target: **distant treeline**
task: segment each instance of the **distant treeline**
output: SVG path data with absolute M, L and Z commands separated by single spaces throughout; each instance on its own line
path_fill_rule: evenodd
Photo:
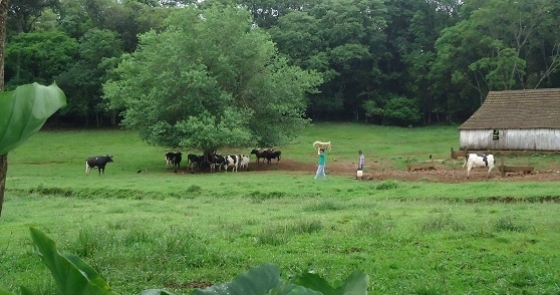
M 500 90 L 560 87 L 560 33 L 560 1 L 554 0 L 264 0 L 206 0 L 200 3 L 196 1 L 117 0 L 10 0 L 9 5 L 5 59 L 5 76 L 6 90 L 31 81 L 49 85 L 55 81 L 68 97 L 68 106 L 51 120 L 51 124 L 82 126 L 114 126 L 120 122 L 120 110 L 111 109 L 103 97 L 103 84 L 112 77 L 112 72 L 126 55 L 135 51 L 139 43 L 139 35 L 151 31 L 159 32 L 174 24 L 165 20 L 171 11 L 190 5 L 234 4 L 251 12 L 255 26 L 267 31 L 277 46 L 278 52 L 286 57 L 292 65 L 319 72 L 324 80 L 317 93 L 309 94 L 307 117 L 322 121 L 356 121 L 402 126 L 464 121 L 480 106 L 489 90 Z

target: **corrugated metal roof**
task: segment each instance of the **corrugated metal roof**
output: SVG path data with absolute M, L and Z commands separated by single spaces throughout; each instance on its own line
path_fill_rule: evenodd
M 466 121 L 458 128 L 463 130 L 470 129 L 524 129 L 543 128 L 560 129 L 560 88 L 550 88 L 548 89 L 516 90 L 504 91 L 490 91 L 483 105 Z

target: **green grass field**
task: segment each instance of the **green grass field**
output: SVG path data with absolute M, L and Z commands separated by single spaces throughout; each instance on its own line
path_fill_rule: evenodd
M 31 246 L 28 227 L 35 226 L 46 232 L 63 248 L 80 256 L 102 274 L 118 294 L 136 294 L 147 288 L 164 288 L 177 294 L 189 294 L 194 286 L 230 281 L 237 274 L 264 262 L 279 263 L 285 277 L 304 270 L 315 270 L 332 282 L 344 278 L 354 269 L 363 269 L 370 277 L 369 294 L 559 294 L 560 272 L 556 267 L 560 261 L 556 249 L 560 239 L 557 202 L 540 203 L 545 196 L 557 200 L 558 182 L 516 182 L 484 181 L 456 184 L 426 182 L 374 181 L 352 181 L 350 176 L 331 176 L 325 181 L 312 179 L 314 171 L 246 173 L 176 174 L 166 168 L 163 158 L 165 148 L 150 146 L 140 141 L 135 133 L 124 131 L 79 131 L 41 132 L 10 154 L 6 198 L 0 222 L 0 286 L 15 291 L 19 285 L 25 285 L 38 294 L 57 294 L 55 285 Z M 421 158 L 430 153 L 439 159 L 449 157 L 449 148 L 458 146 L 458 133 L 455 127 L 395 128 L 348 124 L 320 124 L 310 128 L 292 144 L 282 147 L 283 159 L 315 164 L 317 154 L 310 145 L 314 140 L 333 141 L 333 148 L 328 157 L 346 161 L 355 161 L 357 149 L 363 149 L 369 161 L 386 160 L 399 170 L 408 156 Z M 84 160 L 88 155 L 114 154 L 115 162 L 107 165 L 106 175 L 99 177 L 96 170 L 86 177 Z M 554 167 L 557 162 L 556 156 L 534 156 L 536 165 Z M 251 147 L 224 151 L 249 153 Z M 148 173 L 136 173 L 141 168 Z

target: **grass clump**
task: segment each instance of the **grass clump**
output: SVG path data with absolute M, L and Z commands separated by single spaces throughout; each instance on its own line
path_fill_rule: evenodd
M 322 230 L 324 226 L 322 222 L 318 220 L 301 220 L 291 223 L 276 225 L 269 225 L 262 228 L 255 237 L 255 242 L 260 245 L 265 245 L 280 246 L 286 244 L 289 240 L 297 235 L 317 233 Z
M 510 216 L 504 216 L 506 217 L 501 217 L 497 219 L 494 223 L 494 229 L 497 231 L 522 232 L 523 232 L 527 229 L 528 225 L 517 223 L 513 220 L 515 219 Z
M 290 236 L 286 226 L 277 225 L 275 226 L 267 226 L 263 228 L 259 231 L 255 237 L 255 243 L 259 245 L 263 245 L 280 246 L 286 244 L 289 240 Z
M 291 230 L 296 233 L 303 234 L 310 234 L 321 231 L 323 228 L 323 223 L 319 220 L 301 220 L 296 222 L 291 226 Z
M 382 234 L 389 234 L 395 227 L 395 223 L 390 216 L 384 216 L 382 217 L 378 215 L 371 215 L 373 216 L 361 219 L 355 224 L 353 229 L 356 234 L 365 235 L 369 235 L 378 236 Z
M 444 230 L 457 231 L 461 231 L 465 230 L 466 226 L 453 218 L 451 214 L 435 214 L 428 217 L 426 221 L 421 224 L 421 231 L 440 231 Z
M 303 208 L 304 211 L 309 212 L 333 211 L 335 211 L 344 210 L 347 206 L 341 202 L 330 199 L 326 199 L 328 200 L 321 200 L 315 203 L 308 205 Z
M 186 193 L 191 194 L 195 193 L 199 193 L 202 192 L 202 187 L 192 184 L 194 185 L 190 185 L 186 190 Z
M 288 195 L 284 192 L 278 191 L 266 192 L 258 191 L 254 191 L 247 195 L 254 203 L 260 203 L 267 200 L 278 199 L 280 199 L 285 197 Z
M 386 180 L 377 184 L 375 187 L 376 190 L 391 190 L 399 188 L 400 185 L 398 181 L 392 180 Z

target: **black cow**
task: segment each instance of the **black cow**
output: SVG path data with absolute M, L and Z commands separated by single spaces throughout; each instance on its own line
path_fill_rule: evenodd
M 193 171 L 194 171 L 195 165 L 196 164 L 197 169 L 201 170 L 200 169 L 200 168 L 204 161 L 204 156 L 200 156 L 193 154 L 188 154 L 187 159 L 188 157 L 188 165 L 190 170 Z
M 265 156 L 267 160 L 269 166 L 271 164 L 271 160 L 273 159 L 277 159 L 277 163 L 280 161 L 281 151 L 277 150 L 270 150 L 266 152 Z
M 104 174 L 106 164 L 110 162 L 113 162 L 113 157 L 109 155 L 105 156 L 98 156 L 90 157 L 86 159 L 86 176 L 89 174 L 90 170 L 96 167 L 98 167 L 99 175 Z
M 266 155 L 269 151 L 269 149 L 253 149 L 250 154 L 255 154 L 255 155 L 257 159 L 257 163 L 259 163 L 260 159 L 261 158 L 266 159 Z M 264 160 L 263 161 L 264 163 Z
M 180 152 L 167 152 L 165 155 L 166 162 L 168 166 L 172 165 L 174 169 L 174 173 L 178 171 L 176 170 L 180 168 L 180 163 L 182 160 L 182 153 Z

